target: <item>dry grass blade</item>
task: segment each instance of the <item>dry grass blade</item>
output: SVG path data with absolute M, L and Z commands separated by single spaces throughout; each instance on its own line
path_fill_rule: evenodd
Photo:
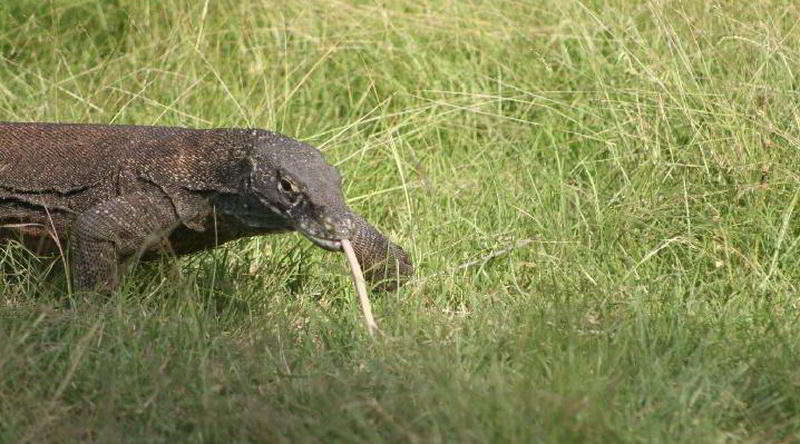
M 364 314 L 366 326 L 370 336 L 374 337 L 378 327 L 373 316 L 370 302 L 367 295 L 366 286 L 361 267 L 350 242 L 348 239 L 342 239 L 341 243 L 349 264 L 354 282 L 355 287 L 358 294 L 362 310 Z

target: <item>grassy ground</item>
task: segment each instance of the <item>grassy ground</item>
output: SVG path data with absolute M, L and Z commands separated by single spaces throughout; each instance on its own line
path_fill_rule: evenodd
M 800 8 L 795 1 L 432 1 L 296 1 L 284 6 L 262 0 L 154 1 L 7 0 L 0 5 L 0 110 L 3 119 L 272 128 L 319 146 L 343 173 L 349 203 L 412 253 L 419 272 L 408 286 L 372 301 L 386 338 L 374 343 L 366 337 L 343 257 L 321 251 L 296 234 L 252 240 L 188 258 L 140 267 L 111 301 L 86 302 L 66 310 L 62 261 L 36 259 L 15 248 L 0 254 L 6 275 L 0 285 L 0 442 L 310 442 L 790 442 L 800 440 L 799 185 Z

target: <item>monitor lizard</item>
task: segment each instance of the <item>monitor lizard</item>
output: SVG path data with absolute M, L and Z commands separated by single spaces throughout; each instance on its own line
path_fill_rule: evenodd
M 132 259 L 151 259 L 164 253 L 182 255 L 211 248 L 235 239 L 258 235 L 297 231 L 325 250 L 341 251 L 341 238 L 350 240 L 368 279 L 381 289 L 391 289 L 414 273 L 409 256 L 345 204 L 340 175 L 314 147 L 275 132 L 258 129 L 202 129 L 124 125 L 0 122 L 0 247 L 14 238 L 36 254 L 68 253 L 73 284 L 77 291 L 108 292 L 118 287 L 123 272 Z

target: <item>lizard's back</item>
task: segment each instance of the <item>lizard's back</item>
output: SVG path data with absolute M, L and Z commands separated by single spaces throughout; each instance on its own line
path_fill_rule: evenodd
M 208 140 L 208 131 L 181 128 L 111 125 L 0 122 L 0 240 L 22 237 L 25 244 L 36 244 L 35 251 L 51 250 L 51 244 L 42 248 L 42 242 L 48 243 L 54 232 L 64 238 L 76 216 L 97 203 L 124 192 L 124 188 L 135 184 L 142 173 L 161 174 L 168 168 L 174 176 L 182 173 L 174 158 L 185 156 L 184 151 L 202 147 L 204 140 Z M 186 169 L 198 172 L 196 166 Z
M 125 161 L 136 158 L 136 151 L 142 151 L 157 144 L 159 140 L 186 134 L 192 131 L 176 128 L 94 125 L 88 124 L 12 123 L 0 123 L 0 187 L 11 191 L 41 193 L 53 192 L 65 194 L 97 185 L 119 171 Z

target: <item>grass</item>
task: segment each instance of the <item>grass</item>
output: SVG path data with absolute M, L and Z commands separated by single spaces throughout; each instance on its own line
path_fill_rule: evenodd
M 252 126 L 274 129 L 318 146 L 345 176 L 345 194 L 353 207 L 412 253 L 418 271 L 414 280 L 398 291 L 372 300 L 385 338 L 374 343 L 367 337 L 343 257 L 323 252 L 295 234 L 242 241 L 201 255 L 139 267 L 110 301 L 85 301 L 67 310 L 62 260 L 37 259 L 12 246 L 0 255 L 5 277 L 0 284 L 0 442 L 791 442 L 800 440 L 800 270 L 796 259 L 800 242 L 798 92 L 800 65 L 800 7 L 792 1 L 709 2 L 703 1 L 321 1 L 149 1 L 9 0 L 0 4 L 0 109 L 3 119 L 176 125 L 196 127 Z

